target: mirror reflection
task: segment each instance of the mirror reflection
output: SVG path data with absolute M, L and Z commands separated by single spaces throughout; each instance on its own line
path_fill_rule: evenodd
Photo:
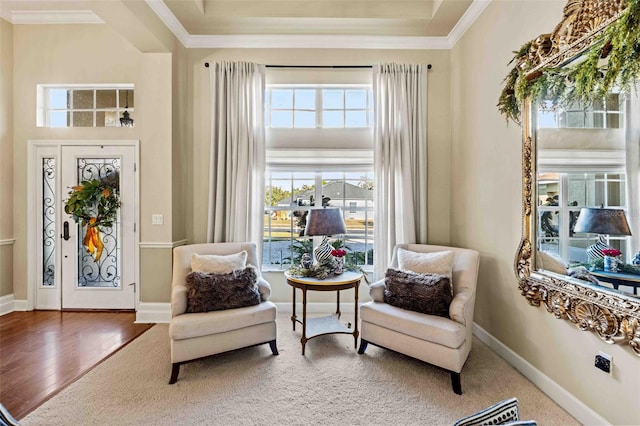
M 569 276 L 640 298 L 640 247 L 638 243 L 638 206 L 640 195 L 628 182 L 637 181 L 639 175 L 637 155 L 638 147 L 632 141 L 634 114 L 639 115 L 640 111 L 634 108 L 639 101 L 624 93 L 609 93 L 605 98 L 595 101 L 588 109 L 577 105 L 562 109 L 551 109 L 551 101 L 542 103 L 535 113 L 536 167 L 537 177 L 536 200 L 536 269 Z

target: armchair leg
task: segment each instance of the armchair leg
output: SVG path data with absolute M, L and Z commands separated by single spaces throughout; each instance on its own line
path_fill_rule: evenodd
M 269 342 L 269 343 L 272 353 L 274 356 L 279 354 L 276 343 L 276 341 L 275 339 Z
M 360 346 L 358 350 L 358 354 L 364 354 L 368 345 L 368 341 L 365 340 L 361 338 L 360 342 Z
M 460 373 L 452 372 L 451 373 L 451 381 L 454 393 L 461 395 L 462 393 L 461 382 Z
M 171 375 L 169 383 L 170 385 L 176 383 L 179 373 L 180 367 L 180 363 L 174 363 L 173 362 L 172 367 Z

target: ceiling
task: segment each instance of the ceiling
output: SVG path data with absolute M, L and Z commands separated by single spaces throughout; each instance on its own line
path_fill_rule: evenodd
M 150 10 L 186 47 L 252 47 L 409 48 L 449 48 L 491 0 L 75 0 L 0 0 L 0 16 L 15 24 L 86 23 L 111 23 L 115 20 L 148 15 Z

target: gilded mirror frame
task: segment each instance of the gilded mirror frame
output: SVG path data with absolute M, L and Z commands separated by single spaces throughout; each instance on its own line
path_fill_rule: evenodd
M 605 342 L 626 345 L 640 358 L 640 298 L 636 298 L 573 278 L 535 269 L 535 258 L 536 208 L 534 204 L 537 182 L 536 138 L 531 99 L 526 99 L 521 111 L 523 132 L 522 149 L 522 237 L 516 253 L 514 267 L 521 293 L 532 306 L 543 307 L 557 318 L 569 321 L 581 330 L 593 332 Z M 551 34 L 544 34 L 533 40 L 527 54 L 528 64 L 534 64 L 526 78 L 535 78 L 543 68 L 562 66 L 586 51 L 605 30 L 623 14 L 627 0 L 612 0 L 605 2 L 594 0 L 569 0 L 564 9 L 564 17 Z

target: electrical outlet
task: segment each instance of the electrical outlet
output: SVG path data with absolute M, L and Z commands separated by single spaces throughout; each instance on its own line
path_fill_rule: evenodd
M 599 353 L 595 358 L 595 367 L 605 372 L 606 373 L 611 374 L 612 368 L 612 358 L 610 355 L 603 352 L 599 352 Z
M 163 215 L 161 214 L 152 214 L 152 225 L 162 225 L 163 223 Z

